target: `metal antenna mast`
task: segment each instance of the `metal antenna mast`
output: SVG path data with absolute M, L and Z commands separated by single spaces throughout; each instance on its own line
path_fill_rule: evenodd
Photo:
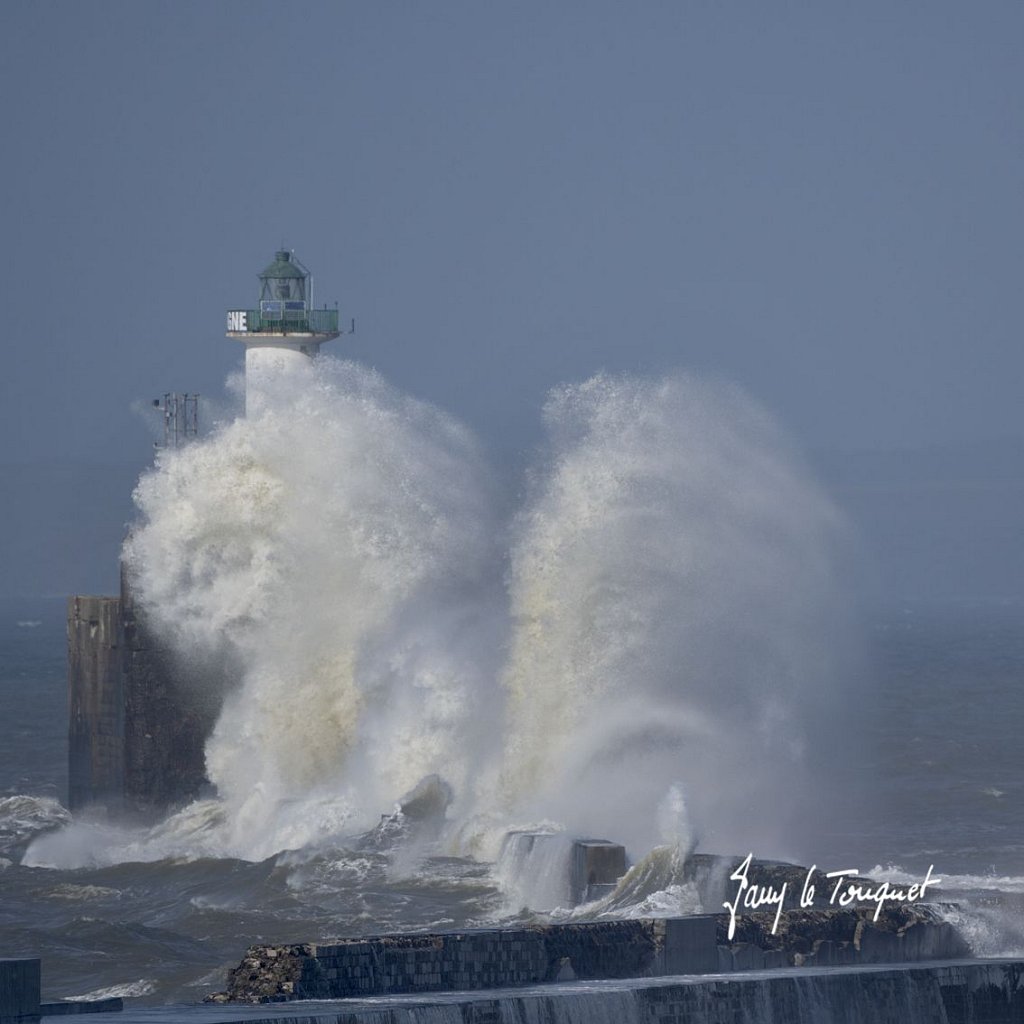
M 164 394 L 163 399 L 153 399 L 153 406 L 163 411 L 164 429 L 163 445 L 155 441 L 154 446 L 159 449 L 177 448 L 198 436 L 198 410 L 199 394 L 169 392 Z

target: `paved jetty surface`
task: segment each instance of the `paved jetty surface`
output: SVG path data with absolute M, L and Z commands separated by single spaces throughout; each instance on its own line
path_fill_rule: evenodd
M 90 1024 L 168 1024 L 179 1020 L 190 1024 L 255 1024 L 265 1021 L 269 1024 L 334 1024 L 371 1019 L 382 1011 L 449 1006 L 496 1001 L 564 998 L 572 1002 L 584 997 L 598 998 L 624 992 L 726 983 L 739 986 L 786 978 L 811 980 L 870 974 L 894 975 L 906 972 L 930 972 L 948 969 L 1009 965 L 1016 974 L 1024 973 L 1024 960 L 1006 959 L 967 959 L 896 965 L 890 964 L 776 969 L 736 973 L 671 976 L 654 978 L 556 983 L 510 988 L 381 997 L 252 1005 L 230 1004 L 201 1004 L 127 1008 L 123 1012 L 89 1014 L 79 1019 Z M 42 1017 L 44 1024 L 55 1024 L 57 1017 Z

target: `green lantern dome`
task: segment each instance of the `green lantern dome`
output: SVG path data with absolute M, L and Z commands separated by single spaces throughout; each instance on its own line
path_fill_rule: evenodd
M 261 303 L 268 301 L 273 302 L 282 301 L 291 303 L 306 302 L 308 298 L 307 289 L 308 274 L 293 258 L 293 254 L 286 250 L 279 250 L 275 256 L 275 261 L 266 268 L 259 276 L 261 283 Z M 294 305 L 289 308 L 298 309 Z
M 312 275 L 292 251 L 281 249 L 276 252 L 274 261 L 259 274 L 261 288 L 258 309 L 229 309 L 227 319 L 227 334 L 230 338 L 255 343 L 264 343 L 274 338 L 276 344 L 291 344 L 283 339 L 292 339 L 308 354 L 314 354 L 320 344 L 338 337 L 341 333 L 338 328 L 338 310 L 313 309 Z

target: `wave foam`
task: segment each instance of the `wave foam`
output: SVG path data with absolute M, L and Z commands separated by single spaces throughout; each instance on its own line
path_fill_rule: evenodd
M 54 798 L 19 794 L 0 798 L 0 852 L 8 852 L 36 836 L 71 823 L 71 813 Z
M 223 707 L 205 753 L 217 799 L 194 804 L 142 835 L 87 824 L 31 850 L 34 864 L 229 855 L 257 861 L 284 849 L 327 847 L 368 827 L 425 776 L 441 775 L 456 795 L 449 811 L 455 853 L 492 847 L 512 822 L 552 818 L 576 834 L 603 834 L 646 850 L 657 840 L 666 813 L 677 813 L 684 795 L 697 834 L 719 847 L 769 849 L 793 834 L 777 798 L 797 816 L 813 737 L 834 693 L 844 651 L 842 610 L 835 599 L 836 543 L 843 527 L 767 415 L 737 391 L 679 375 L 657 380 L 602 375 L 552 392 L 544 415 L 549 433 L 547 452 L 532 474 L 527 502 L 511 524 L 502 521 L 491 474 L 472 435 L 445 414 L 394 391 L 376 373 L 325 357 L 282 380 L 275 399 L 208 438 L 163 454 L 135 491 L 141 518 L 124 548 L 136 602 L 185 671 L 220 670 Z M 674 779 L 676 812 L 662 796 Z
M 156 982 L 148 979 L 140 979 L 135 981 L 117 984 L 99 989 L 80 995 L 66 997 L 65 1001 L 71 1002 L 94 1001 L 116 998 L 138 998 L 152 994 L 156 989 Z

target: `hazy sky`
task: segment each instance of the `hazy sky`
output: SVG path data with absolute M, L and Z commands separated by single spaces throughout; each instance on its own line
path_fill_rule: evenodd
M 538 411 L 549 386 L 603 369 L 656 373 L 680 367 L 737 381 L 772 410 L 805 448 L 837 451 L 1019 445 L 1024 433 L 1020 331 L 1024 261 L 1023 7 L 1020 3 L 506 2 L 51 2 L 6 0 L 0 42 L 4 330 L 7 349 L 0 420 L 7 443 L 6 575 L 31 580 L 31 551 L 56 549 L 38 481 L 56 489 L 47 506 L 72 502 L 82 483 L 56 484 L 45 468 L 124 466 L 129 484 L 92 483 L 93 524 L 107 517 L 121 530 L 131 473 L 145 463 L 152 438 L 135 405 L 173 388 L 217 397 L 242 348 L 223 337 L 224 311 L 257 299 L 257 275 L 283 241 L 315 271 L 317 296 L 357 320 L 358 333 L 333 348 L 376 366 L 396 384 L 465 418 L 502 458 L 539 440 Z

